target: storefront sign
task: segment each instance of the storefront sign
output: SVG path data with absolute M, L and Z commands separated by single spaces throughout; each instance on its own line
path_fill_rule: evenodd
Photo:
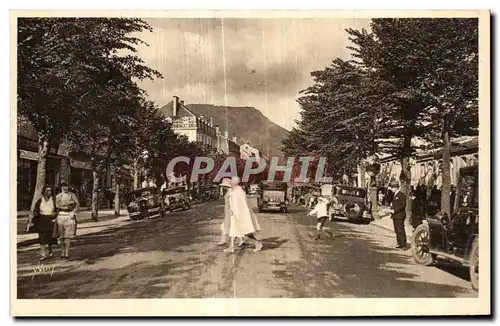
M 58 148 L 57 153 L 57 155 L 64 156 L 69 156 L 70 151 L 71 149 L 71 145 L 67 143 L 61 143 Z
M 20 153 L 20 158 L 23 159 L 38 161 L 38 153 L 24 150 L 21 150 Z
M 92 168 L 91 163 L 89 162 L 79 161 L 81 160 L 70 159 L 70 163 L 71 167 L 78 168 L 78 169 L 82 169 L 91 170 Z

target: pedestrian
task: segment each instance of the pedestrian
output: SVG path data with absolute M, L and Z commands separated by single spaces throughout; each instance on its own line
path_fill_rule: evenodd
M 456 192 L 456 188 L 453 184 L 451 187 L 450 198 L 450 209 L 452 215 L 453 213 L 454 208 L 455 204 Z
M 76 234 L 77 224 L 77 220 L 76 215 L 79 208 L 79 203 L 75 194 L 69 191 L 68 184 L 65 182 L 61 182 L 61 188 L 62 192 L 57 195 L 55 200 L 58 213 L 56 223 L 57 221 L 57 231 L 60 241 L 61 251 L 61 259 L 69 259 L 69 252 L 71 240 Z
M 327 205 L 328 209 L 328 213 L 329 219 L 331 222 L 333 218 L 334 220 L 334 212 L 338 210 L 340 210 L 341 206 L 339 201 L 336 195 L 333 195 Z
M 53 236 L 54 224 L 57 214 L 55 199 L 52 193 L 52 188 L 49 186 L 45 186 L 42 193 L 42 197 L 35 203 L 33 214 L 33 222 L 38 233 L 40 248 L 40 261 L 42 261 L 49 257 L 53 256 L 52 246 L 57 244 L 57 240 Z
M 406 195 L 400 191 L 400 187 L 399 182 L 393 181 L 390 186 L 393 193 L 392 201 L 390 205 L 391 209 L 391 218 L 392 218 L 397 240 L 397 244 L 396 248 L 403 250 L 407 250 L 408 248 L 406 240 L 405 226 L 406 210 L 405 212 L 406 202 Z
M 308 206 L 309 208 L 313 208 L 314 206 L 314 202 L 315 204 L 316 199 L 314 195 L 311 195 L 309 198 Z
M 230 246 L 223 252 L 234 252 L 234 245 L 236 237 L 243 238 L 245 237 L 254 242 L 255 246 L 254 252 L 259 252 L 262 248 L 262 243 L 255 238 L 255 232 L 260 231 L 260 227 L 256 217 L 248 206 L 245 193 L 241 187 L 239 177 L 233 177 L 231 180 L 231 189 L 228 197 L 230 217 L 229 235 L 230 239 Z
M 382 206 L 384 202 L 384 195 L 382 189 L 380 189 L 378 193 L 378 201 L 380 206 Z
M 332 238 L 333 234 L 332 233 L 325 230 L 324 227 L 328 218 L 328 200 L 323 197 L 319 196 L 321 197 L 318 197 L 318 202 L 312 211 L 307 214 L 307 216 L 309 216 L 316 215 L 317 221 L 316 230 L 317 228 L 317 233 L 314 239 L 315 240 L 319 240 L 321 236 L 320 237 L 321 233 L 325 233 L 328 237 L 328 238 Z
M 231 223 L 230 204 L 231 181 L 232 180 L 228 178 L 224 178 L 220 184 L 221 188 L 225 189 L 224 202 L 225 200 L 224 211 L 224 218 L 223 222 L 221 226 L 221 240 L 216 245 L 223 245 L 227 243 L 227 239 L 229 236 L 229 232 Z M 242 248 L 245 244 L 245 237 L 241 237 L 239 242 L 238 247 Z
M 228 235 L 229 235 L 230 223 L 230 204 L 229 199 L 231 187 L 231 183 L 229 178 L 225 178 L 221 181 L 220 185 L 221 189 L 226 189 L 224 197 L 224 219 L 222 224 L 221 225 L 221 238 L 220 242 L 217 243 L 217 245 L 222 245 L 226 244 Z

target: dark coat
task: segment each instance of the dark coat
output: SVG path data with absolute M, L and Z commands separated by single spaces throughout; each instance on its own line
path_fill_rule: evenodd
M 392 208 L 394 212 L 391 216 L 392 219 L 399 220 L 403 220 L 406 218 L 406 214 L 405 210 L 406 206 L 406 195 L 402 192 L 400 191 L 393 197 L 392 202 Z

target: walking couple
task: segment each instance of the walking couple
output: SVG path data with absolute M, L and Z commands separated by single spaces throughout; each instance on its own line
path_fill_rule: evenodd
M 231 179 L 225 178 L 221 181 L 221 186 L 227 188 L 225 199 L 224 220 L 221 226 L 222 235 L 221 240 L 217 245 L 224 245 L 227 241 L 228 235 L 230 239 L 230 246 L 223 251 L 233 253 L 235 248 L 235 242 L 236 238 L 242 239 L 238 246 L 242 248 L 245 244 L 245 238 L 250 239 L 255 245 L 254 253 L 262 250 L 262 243 L 255 238 L 255 232 L 260 231 L 260 227 L 256 217 L 255 216 L 248 206 L 246 199 L 246 195 L 240 184 L 240 180 L 237 176 Z
M 33 216 L 29 218 L 27 228 L 28 232 L 33 225 L 39 236 L 40 249 L 41 253 L 41 261 L 53 256 L 52 246 L 57 244 L 57 237 L 60 241 L 61 253 L 61 259 L 69 259 L 69 251 L 71 240 L 76 235 L 77 223 L 76 217 L 79 207 L 79 203 L 75 194 L 69 191 L 68 183 L 62 181 L 61 186 L 62 192 L 54 197 L 50 186 L 45 186 L 42 192 L 42 196 L 35 204 L 33 212 Z

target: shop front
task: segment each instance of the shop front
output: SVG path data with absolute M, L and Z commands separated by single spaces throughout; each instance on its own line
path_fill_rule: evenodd
M 73 190 L 77 195 L 82 206 L 89 206 L 91 202 L 92 184 L 93 180 L 91 163 L 87 160 L 70 158 L 70 185 Z
M 20 149 L 17 166 L 17 209 L 22 210 L 29 209 L 35 189 L 37 176 L 38 158 L 38 153 Z M 51 186 L 55 190 L 60 181 L 60 172 L 61 158 L 53 157 L 48 156 L 46 163 L 46 169 L 45 184 Z

